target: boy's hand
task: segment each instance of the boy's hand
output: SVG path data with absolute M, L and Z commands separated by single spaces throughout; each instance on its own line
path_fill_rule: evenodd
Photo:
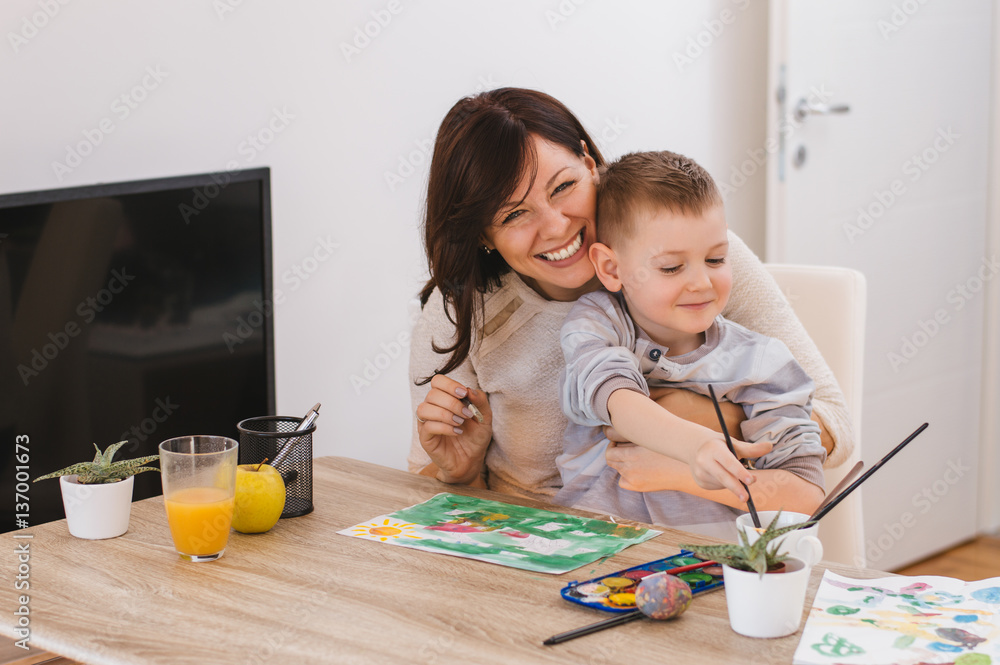
M 689 463 L 694 480 L 702 488 L 711 490 L 726 489 L 730 491 L 742 502 L 746 502 L 748 498 L 747 492 L 741 484 L 751 485 L 756 479 L 729 450 L 722 435 L 715 432 L 708 432 L 702 443 L 698 444 L 694 454 Z M 766 442 L 751 444 L 734 440 L 733 444 L 738 456 L 754 458 L 759 457 L 771 451 L 772 445 Z

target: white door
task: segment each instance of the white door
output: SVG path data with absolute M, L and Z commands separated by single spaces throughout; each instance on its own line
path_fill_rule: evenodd
M 1000 264 L 986 250 L 987 182 L 992 10 L 990 0 L 837 0 L 771 0 L 770 95 L 768 188 L 767 261 L 849 266 L 865 273 L 869 290 L 861 456 L 870 467 L 925 420 L 931 426 L 865 484 L 863 498 L 868 566 L 890 570 L 972 537 L 976 531 L 977 474 L 981 367 L 983 356 L 983 285 L 996 277 Z

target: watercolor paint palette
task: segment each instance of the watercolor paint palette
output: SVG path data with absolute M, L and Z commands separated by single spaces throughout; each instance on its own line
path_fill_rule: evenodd
M 705 562 L 688 551 L 683 549 L 679 554 L 638 565 L 588 580 L 571 582 L 561 590 L 562 597 L 571 602 L 607 612 L 622 613 L 636 611 L 635 591 L 642 578 L 657 573 Z M 721 565 L 714 565 L 679 573 L 676 576 L 688 583 L 694 595 L 715 589 L 723 586 L 723 573 Z

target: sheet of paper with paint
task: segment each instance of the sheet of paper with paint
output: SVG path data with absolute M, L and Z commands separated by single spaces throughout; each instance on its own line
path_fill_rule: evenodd
M 659 535 L 657 531 L 465 496 L 443 493 L 420 504 L 378 517 L 338 532 L 340 534 L 406 547 L 484 561 L 536 572 L 559 574 L 567 572 Z
M 914 577 L 901 576 L 862 580 L 843 577 L 827 570 L 820 584 L 793 661 L 797 665 L 891 665 L 945 663 L 957 665 L 1000 665 L 1000 577 L 970 582 L 945 577 L 927 576 Z

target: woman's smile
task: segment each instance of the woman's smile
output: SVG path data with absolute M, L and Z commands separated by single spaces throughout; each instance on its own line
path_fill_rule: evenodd
M 582 228 L 576 235 L 573 240 L 568 243 L 564 246 L 553 251 L 542 252 L 536 255 L 546 261 L 551 262 L 561 262 L 577 255 L 583 246 L 586 229 Z

